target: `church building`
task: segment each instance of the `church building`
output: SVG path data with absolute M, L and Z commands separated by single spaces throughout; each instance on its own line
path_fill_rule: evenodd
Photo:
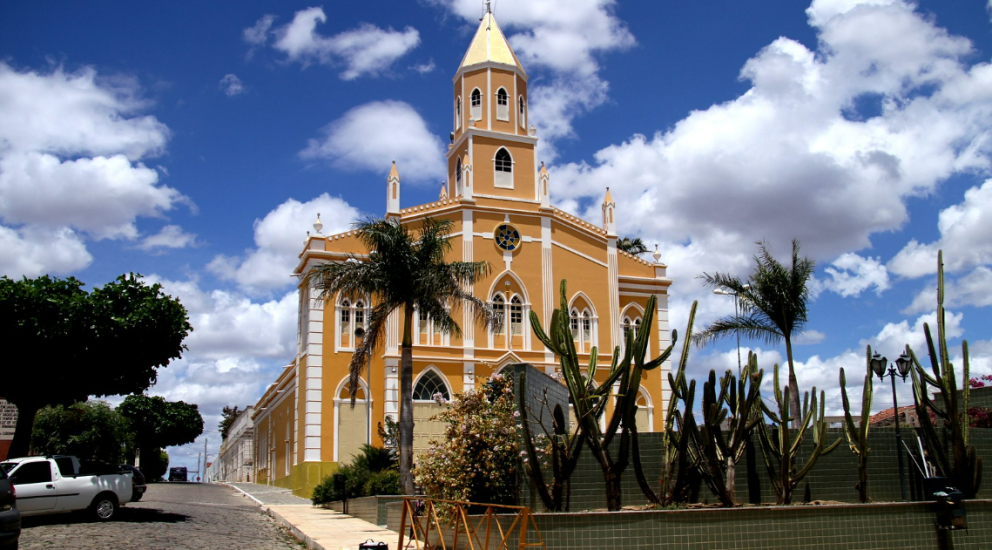
M 497 332 L 476 324 L 468 311 L 456 318 L 463 332 L 459 337 L 436 330 L 428 316 L 414 313 L 414 453 L 424 453 L 431 438 L 439 438 L 444 427 L 429 419 L 445 406 L 438 401 L 478 388 L 507 364 L 527 362 L 553 376 L 559 367 L 556 357 L 532 334 L 530 312 L 534 311 L 545 328 L 559 301 L 559 282 L 566 278 L 571 329 L 583 363 L 595 345 L 606 362 L 628 331 L 639 331 L 648 297 L 658 296 L 649 354 L 656 357 L 670 342 L 666 268 L 656 251 L 652 262 L 617 249 L 616 203 L 607 188 L 602 205 L 602 219 L 595 224 L 552 206 L 552 176 L 536 157 L 537 131 L 528 121 L 528 76 L 490 12 L 485 14 L 452 80 L 452 137 L 447 153 L 448 175 L 437 202 L 404 207 L 401 202 L 401 167 L 393 163 L 385 187 L 387 217 L 415 225 L 427 217 L 452 220 L 450 261 L 487 261 L 492 273 L 471 291 L 503 312 L 503 327 Z M 291 489 L 305 497 L 320 480 L 351 460 L 363 444 L 383 445 L 376 428 L 388 418 L 398 421 L 401 315 L 395 311 L 387 325 L 386 344 L 363 372 L 355 407 L 350 406 L 349 364 L 375 297 L 334 296 L 323 299 L 307 285 L 306 274 L 316 265 L 368 254 L 353 231 L 323 236 L 319 215 L 295 271 L 300 283 L 297 354 L 254 406 L 255 480 Z M 663 429 L 669 364 L 645 374 L 638 399 L 640 432 Z

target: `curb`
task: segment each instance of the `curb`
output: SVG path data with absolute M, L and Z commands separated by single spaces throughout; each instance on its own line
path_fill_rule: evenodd
M 297 527 L 272 509 L 270 506 L 263 503 L 257 498 L 238 487 L 230 484 L 221 482 L 220 484 L 231 488 L 254 501 L 264 512 L 272 517 L 284 526 L 300 541 L 306 544 L 307 548 L 315 550 L 326 550 L 323 546 L 304 533 Z

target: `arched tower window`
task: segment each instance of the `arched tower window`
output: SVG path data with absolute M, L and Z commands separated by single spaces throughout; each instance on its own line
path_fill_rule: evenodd
M 494 160 L 494 183 L 496 187 L 509 188 L 513 189 L 513 163 L 512 158 L 506 148 L 500 148 L 496 153 Z
M 497 120 L 507 121 L 509 120 L 509 116 L 508 95 L 505 89 L 501 87 L 497 92 Z
M 481 120 L 482 116 L 482 96 L 481 91 L 476 87 L 471 94 L 471 104 L 470 117 L 476 120 Z
M 461 129 L 461 122 L 462 104 L 460 96 L 456 98 L 455 111 L 455 126 L 456 130 Z
M 526 129 L 525 103 L 523 94 L 518 97 L 518 111 L 519 109 L 518 118 L 519 126 Z
M 346 340 L 350 342 L 351 330 L 351 305 L 349 300 L 345 299 L 341 303 L 340 323 L 339 324 L 343 344 Z
M 419 378 L 414 389 L 412 399 L 416 401 L 434 401 L 436 396 L 447 400 L 451 399 L 447 386 L 438 374 L 433 370 L 428 370 Z
M 353 349 L 357 347 L 359 340 L 354 331 L 359 328 L 365 329 L 367 320 L 370 313 L 368 302 L 363 298 L 353 302 L 348 298 L 342 298 L 337 307 L 337 332 L 335 336 L 336 345 L 340 349 Z
M 456 191 L 456 196 L 462 195 L 462 176 L 463 168 L 462 161 L 460 157 L 458 157 L 456 163 L 455 171 Z

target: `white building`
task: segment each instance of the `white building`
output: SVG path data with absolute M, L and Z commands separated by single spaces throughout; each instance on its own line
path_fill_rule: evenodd
M 250 405 L 237 417 L 228 430 L 227 438 L 222 442 L 219 454 L 213 465 L 216 469 L 216 481 L 249 482 L 254 480 L 253 469 L 254 465 L 253 458 L 253 424 L 252 415 L 255 409 Z

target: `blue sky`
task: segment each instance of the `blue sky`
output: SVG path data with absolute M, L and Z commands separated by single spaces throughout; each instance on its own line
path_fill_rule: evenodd
M 943 247 L 948 274 L 949 331 L 958 350 L 961 337 L 970 340 L 973 371 L 992 373 L 992 270 L 990 157 L 992 153 L 992 42 L 989 6 L 980 1 L 819 0 L 809 3 L 497 0 L 494 13 L 531 77 L 531 113 L 551 175 L 553 203 L 597 223 L 603 191 L 610 185 L 619 206 L 620 232 L 659 246 L 672 278 L 672 326 L 682 332 L 691 300 L 700 299 L 699 324 L 733 312 L 733 301 L 704 289 L 696 276 L 703 272 L 750 273 L 756 240 L 783 256 L 794 237 L 818 263 L 810 321 L 796 353 L 801 386 L 826 389 L 829 407 L 838 409 L 837 368 L 860 374 L 866 343 L 895 358 L 906 343 L 922 350 L 922 321 L 934 322 L 936 249 Z M 251 405 L 294 354 L 296 302 L 290 275 L 305 234 L 320 211 L 328 233 L 344 229 L 355 219 L 383 213 L 385 177 L 394 158 L 404 181 L 403 205 L 432 201 L 444 176 L 443 147 L 451 122 L 451 80 L 484 5 L 476 0 L 367 1 L 363 2 L 18 2 L 0 7 L 0 272 L 9 276 L 72 275 L 97 286 L 128 270 L 142 273 L 184 300 L 195 328 L 186 357 L 163 370 L 152 392 L 201 405 L 213 454 L 219 441 L 215 428 L 222 405 Z M 692 373 L 737 366 L 733 342 L 693 351 Z M 767 369 L 784 358 L 783 347 L 747 342 Z M 174 462 L 192 464 L 203 442 L 172 451 Z M 878 392 L 875 409 L 891 406 L 887 392 Z

